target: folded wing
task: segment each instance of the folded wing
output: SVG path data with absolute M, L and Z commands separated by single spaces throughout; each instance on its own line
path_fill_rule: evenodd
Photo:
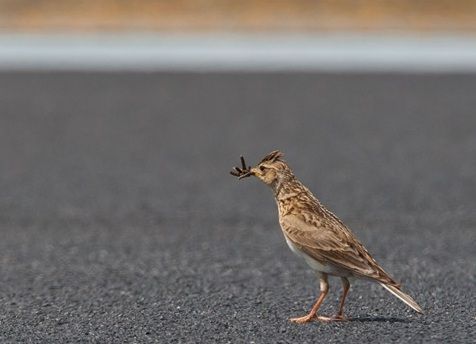
M 344 269 L 357 276 L 373 279 L 383 283 L 397 287 L 399 286 L 377 263 L 370 255 L 363 245 L 359 242 L 345 225 L 336 218 L 330 215 L 326 217 L 318 217 L 310 212 L 301 212 L 298 214 L 290 214 L 283 216 L 280 220 L 284 233 L 290 241 L 305 253 L 320 262 L 332 264 L 340 269 Z

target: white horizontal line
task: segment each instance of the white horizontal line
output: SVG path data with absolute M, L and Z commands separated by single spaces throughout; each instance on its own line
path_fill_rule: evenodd
M 302 36 L 278 35 L 239 35 L 221 36 L 199 35 L 191 36 L 169 35 L 35 35 L 1 34 L 0 39 L 0 70 L 93 70 L 116 71 L 126 70 L 137 71 L 187 70 L 194 71 L 393 71 L 465 72 L 476 71 L 476 38 L 469 36 L 463 37 L 418 36 L 399 37 L 401 36 L 340 35 Z

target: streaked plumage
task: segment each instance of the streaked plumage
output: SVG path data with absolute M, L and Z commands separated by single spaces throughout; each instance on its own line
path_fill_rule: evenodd
M 283 154 L 278 151 L 273 151 L 262 159 L 256 167 L 247 167 L 242 157 L 242 168 L 235 168 L 232 174 L 241 178 L 254 175 L 272 188 L 278 208 L 280 225 L 287 243 L 291 250 L 303 259 L 319 276 L 321 288 L 320 296 L 310 313 L 303 317 L 290 319 L 299 323 L 308 322 L 314 318 L 328 291 L 327 275 L 340 276 L 345 287 L 338 314 L 334 318 L 316 317 L 320 320 L 344 320 L 343 307 L 350 284 L 348 278 L 358 278 L 376 281 L 416 311 L 422 314 L 422 309 L 411 297 L 400 290 L 400 285 L 387 274 L 377 263 L 341 220 L 323 206 L 317 199 L 294 175 L 290 168 L 282 158 Z

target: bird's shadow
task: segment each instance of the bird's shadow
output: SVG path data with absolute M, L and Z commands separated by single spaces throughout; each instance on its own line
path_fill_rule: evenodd
M 370 316 L 364 315 L 362 316 L 352 317 L 348 319 L 351 322 L 379 322 L 398 323 L 410 323 L 412 319 L 402 318 L 390 317 L 374 316 Z

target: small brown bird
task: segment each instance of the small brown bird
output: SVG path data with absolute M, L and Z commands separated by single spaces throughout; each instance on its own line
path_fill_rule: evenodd
M 316 318 L 322 321 L 337 321 L 346 320 L 343 309 L 346 297 L 350 287 L 349 279 L 354 278 L 370 280 L 378 283 L 417 312 L 424 313 L 414 299 L 402 291 L 399 284 L 394 280 L 379 266 L 366 249 L 340 219 L 324 207 L 314 196 L 294 175 L 287 163 L 282 159 L 283 155 L 280 151 L 274 151 L 264 157 L 258 165 L 252 168 L 247 167 L 243 157 L 241 157 L 242 168 L 236 167 L 230 173 L 240 179 L 251 176 L 256 177 L 272 188 L 278 208 L 280 225 L 289 248 L 297 255 L 303 258 L 306 262 L 318 275 L 320 282 L 320 294 L 309 314 L 289 320 L 296 323 L 306 323 Z M 328 275 L 341 277 L 343 291 L 337 315 L 331 317 L 317 316 L 317 313 L 329 290 L 328 281 Z

